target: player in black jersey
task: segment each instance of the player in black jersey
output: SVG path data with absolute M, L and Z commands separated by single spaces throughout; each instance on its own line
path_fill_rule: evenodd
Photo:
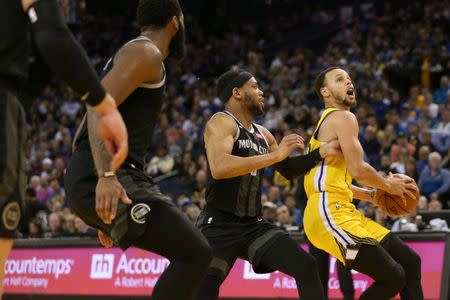
M 161 276 L 153 290 L 152 299 L 192 299 L 206 273 L 211 257 L 211 250 L 206 240 L 202 235 L 172 202 L 161 194 L 158 188 L 144 172 L 144 157 L 163 103 L 166 78 L 166 74 L 163 63 L 167 57 L 182 58 L 185 54 L 183 15 L 178 0 L 140 0 L 137 10 L 137 22 L 141 28 L 141 35 L 122 46 L 110 60 L 104 70 L 106 74 L 102 82 L 118 103 L 118 107 L 125 121 L 129 136 L 129 154 L 124 164 L 114 173 L 108 171 L 109 157 L 105 152 L 105 148 L 94 129 L 96 121 L 95 115 L 88 111 L 87 121 L 82 124 L 76 138 L 76 147 L 66 172 L 65 187 L 70 206 L 86 223 L 98 229 L 101 242 L 106 246 L 111 246 L 112 242 L 124 249 L 132 245 L 167 257 L 172 262 Z
M 0 299 L 3 291 L 3 278 L 4 264 L 12 246 L 12 241 L 21 218 L 23 194 L 25 190 L 26 179 L 24 169 L 25 158 L 24 145 L 26 137 L 25 111 L 29 109 L 20 102 L 29 76 L 28 52 L 30 48 L 30 38 L 33 37 L 34 41 L 42 56 L 53 71 L 84 97 L 83 98 L 100 116 L 98 127 L 103 138 L 107 141 L 110 151 L 114 156 L 110 168 L 115 169 L 123 162 L 128 152 L 127 133 L 123 121 L 111 96 L 106 94 L 99 80 L 86 55 L 65 24 L 64 18 L 56 0 L 0 0 L 0 7 L 0 190 Z
M 207 238 L 213 249 L 213 256 L 207 276 L 198 293 L 196 300 L 205 300 L 218 299 L 219 288 L 238 257 L 245 259 L 252 263 L 255 272 L 261 273 L 279 270 L 295 278 L 302 299 L 313 300 L 325 299 L 315 260 L 282 230 L 261 217 L 261 188 L 263 168 L 272 165 L 285 177 L 290 178 L 302 175 L 322 160 L 322 156 L 340 154 L 339 146 L 336 141 L 331 142 L 305 156 L 288 157 L 294 148 L 304 149 L 303 139 L 297 134 L 287 135 L 278 146 L 273 136 L 267 129 L 252 122 L 254 118 L 263 114 L 264 102 L 263 93 L 258 87 L 257 80 L 249 73 L 238 69 L 226 72 L 218 78 L 217 89 L 219 97 L 225 104 L 225 111 L 215 114 L 208 122 L 205 129 L 204 137 L 208 163 L 208 181 L 206 191 L 206 207 L 197 220 L 197 226 Z

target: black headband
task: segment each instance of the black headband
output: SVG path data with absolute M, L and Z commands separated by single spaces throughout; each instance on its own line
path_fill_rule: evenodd
M 246 72 L 245 71 L 240 73 L 235 77 L 234 77 L 230 83 L 220 91 L 218 91 L 219 95 L 218 94 L 219 97 L 224 103 L 228 101 L 228 100 L 232 95 L 232 91 L 235 87 L 239 88 L 243 86 L 249 79 L 253 77 L 252 73 Z

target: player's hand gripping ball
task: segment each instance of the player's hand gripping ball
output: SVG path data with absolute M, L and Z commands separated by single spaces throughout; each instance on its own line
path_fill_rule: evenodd
M 390 194 L 385 191 L 381 190 L 377 190 L 375 197 L 378 207 L 387 215 L 391 217 L 399 217 L 403 216 L 408 215 L 415 211 L 417 207 L 418 202 L 420 195 L 419 189 L 416 183 L 413 179 L 406 175 L 400 174 L 394 174 L 393 176 L 401 178 L 407 179 L 409 184 L 409 190 L 412 191 L 415 197 L 413 198 L 405 194 L 406 205 L 400 196 Z

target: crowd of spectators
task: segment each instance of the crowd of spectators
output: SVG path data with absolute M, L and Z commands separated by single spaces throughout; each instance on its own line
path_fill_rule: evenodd
M 255 22 L 235 25 L 217 26 L 216 31 L 203 29 L 194 17 L 186 16 L 188 55 L 183 63 L 168 63 L 168 83 L 164 108 L 152 139 L 152 147 L 147 153 L 145 170 L 186 214 L 194 222 L 205 202 L 205 189 L 207 178 L 206 159 L 203 147 L 202 134 L 205 123 L 216 112 L 222 109 L 222 104 L 215 94 L 214 78 L 232 66 L 244 67 L 255 75 L 266 98 L 266 114 L 257 121 L 270 130 L 278 140 L 292 132 L 299 133 L 308 141 L 320 116 L 322 104 L 314 93 L 313 81 L 318 72 L 327 67 L 338 65 L 348 70 L 357 89 L 358 106 L 355 111 L 360 127 L 360 140 L 369 162 L 384 175 L 390 172 L 407 174 L 418 182 L 422 195 L 417 211 L 450 209 L 450 38 L 450 4 L 448 0 L 417 1 L 406 7 L 398 7 L 387 1 L 381 11 L 368 6 L 346 22 L 340 22 L 333 35 L 321 42 L 321 46 L 305 46 L 300 43 L 289 43 L 275 51 L 267 46 L 275 40 L 282 43 L 284 34 L 294 33 L 301 28 L 323 24 L 336 24 L 339 18 L 339 11 L 319 10 L 309 15 L 309 19 L 291 18 L 274 18 L 272 23 Z M 77 96 L 67 87 L 56 82 L 46 87 L 34 103 L 30 115 L 27 170 L 28 182 L 25 213 L 21 229 L 22 237 L 48 237 L 96 234 L 72 213 L 65 200 L 63 174 L 71 153 L 71 146 L 76 129 L 84 113 L 84 107 Z M 302 213 L 298 205 L 301 186 L 298 181 L 288 181 L 271 168 L 266 168 L 263 182 L 262 199 L 264 217 L 289 230 L 302 230 Z M 103 16 L 78 25 L 74 32 L 86 48 L 95 66 L 99 69 L 109 57 L 137 28 L 125 18 Z M 378 209 L 361 202 L 357 207 L 389 228 L 396 224 Z

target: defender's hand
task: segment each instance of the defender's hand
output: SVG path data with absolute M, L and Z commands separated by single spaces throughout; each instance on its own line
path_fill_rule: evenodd
M 98 128 L 99 134 L 104 141 L 108 152 L 112 157 L 110 170 L 117 170 L 126 158 L 128 154 L 128 136 L 126 127 L 121 115 L 116 106 L 114 99 L 108 94 L 107 94 L 102 102 L 92 109 L 99 114 Z
M 109 177 L 100 177 L 97 184 L 96 189 L 96 211 L 98 215 L 103 222 L 107 224 L 111 224 L 116 215 L 118 205 L 118 201 L 120 198 L 122 202 L 128 205 L 132 203 L 132 202 L 127 196 L 125 191 L 115 176 Z
M 303 150 L 304 148 L 304 142 L 303 138 L 299 135 L 295 134 L 289 134 L 283 138 L 278 147 L 274 152 L 277 158 L 277 161 L 281 161 L 288 157 L 294 148 L 298 148 L 299 150 Z

